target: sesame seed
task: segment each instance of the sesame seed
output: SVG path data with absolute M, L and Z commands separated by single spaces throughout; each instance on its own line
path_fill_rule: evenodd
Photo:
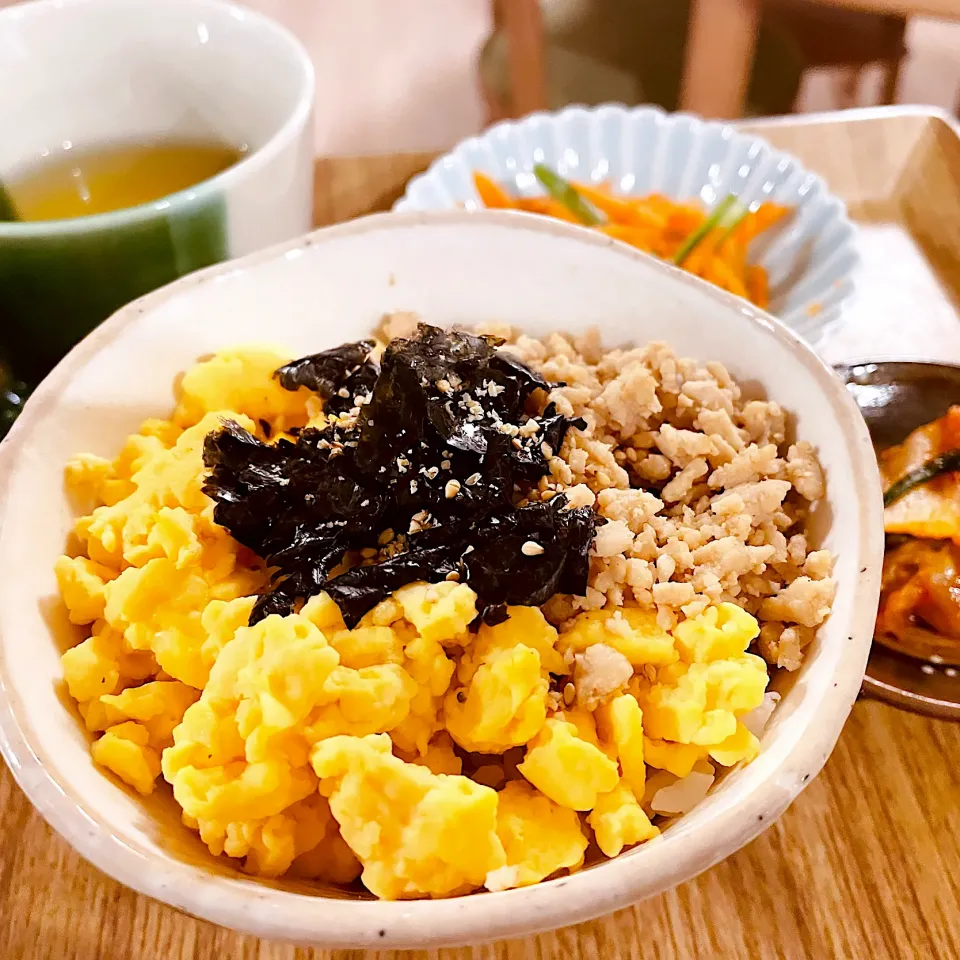
M 447 499 L 451 499 L 457 496 L 461 488 L 460 482 L 456 479 L 452 479 L 445 484 L 445 496 Z
M 553 457 L 553 450 L 551 446 L 545 442 L 541 442 L 540 449 L 542 454 L 544 458 L 549 459 Z
M 466 480 L 466 484 L 469 486 L 472 486 L 478 483 L 481 478 L 481 474 L 478 472 L 471 474 Z
M 532 540 L 528 540 L 521 546 L 521 552 L 525 555 L 531 557 L 538 556 L 544 553 L 544 547 Z
M 338 396 L 341 398 L 346 399 L 350 397 L 349 390 L 345 387 L 343 387 L 338 390 Z
M 436 382 L 436 386 L 439 391 L 443 393 L 449 394 L 452 390 L 451 385 L 447 379 L 441 379 Z
M 512 442 L 513 447 L 518 450 L 523 449 L 523 445 L 521 440 L 517 437 L 513 437 Z
M 446 575 L 445 580 L 455 582 L 459 582 L 460 578 L 460 574 L 456 571 L 451 571 Z
M 567 682 L 563 689 L 563 697 L 564 703 L 568 705 L 572 704 L 575 698 L 576 692 L 575 685 L 571 682 Z
M 451 470 L 451 462 L 448 458 L 440 462 L 440 468 L 444 470 Z
M 425 476 L 429 479 L 435 479 L 439 472 L 439 468 L 435 466 L 429 468 L 424 471 Z

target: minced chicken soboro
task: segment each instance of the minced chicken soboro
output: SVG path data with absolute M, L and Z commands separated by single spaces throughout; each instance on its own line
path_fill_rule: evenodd
M 605 349 L 595 328 L 578 337 L 556 332 L 538 340 L 500 324 L 485 324 L 477 332 L 503 337 L 510 351 L 550 382 L 564 382 L 548 395 L 561 414 L 586 420 L 586 430 L 570 430 L 561 450 L 551 459 L 551 477 L 542 479 L 538 496 L 546 500 L 562 490 L 574 506 L 591 505 L 609 522 L 599 528 L 592 554 L 587 596 L 556 596 L 543 611 L 559 627 L 580 611 L 625 605 L 655 606 L 660 625 L 669 630 L 682 618 L 695 616 L 710 605 L 732 600 L 757 618 L 762 628 L 754 648 L 770 665 L 796 671 L 818 627 L 829 614 L 836 590 L 831 553 L 810 548 L 804 531 L 810 510 L 826 493 L 824 473 L 810 443 L 786 443 L 786 412 L 774 401 L 746 399 L 722 363 L 681 358 L 665 342 L 620 349 Z M 379 335 L 384 340 L 412 334 L 418 320 L 414 314 L 398 313 L 386 318 Z

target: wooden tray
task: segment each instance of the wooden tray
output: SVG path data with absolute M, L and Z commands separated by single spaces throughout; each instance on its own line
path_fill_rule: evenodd
M 357 960 L 367 957 L 514 960 L 747 958 L 751 960 L 960 958 L 960 725 L 912 715 L 875 701 L 858 702 L 826 768 L 778 822 L 746 848 L 688 884 L 605 919 L 529 939 L 480 948 L 413 954 L 314 951 L 243 937 L 193 919 L 129 891 L 83 862 L 33 811 L 6 768 L 0 765 L 0 959 L 7 960 Z M 796 118 L 762 126 L 762 133 L 821 173 L 869 224 L 859 305 L 830 344 L 836 360 L 887 352 L 936 359 L 960 359 L 960 334 L 954 312 L 959 277 L 946 253 L 960 248 L 960 196 L 951 172 L 960 169 L 960 150 L 944 118 L 909 110 L 861 112 L 840 117 Z M 317 166 L 316 222 L 324 224 L 390 207 L 411 175 L 427 167 L 431 155 L 323 160 Z
M 799 157 L 807 167 L 825 177 L 832 191 L 845 200 L 851 216 L 860 223 L 863 266 L 858 279 L 856 299 L 821 349 L 826 359 L 834 363 L 884 358 L 960 361 L 960 130 L 952 116 L 925 108 L 880 108 L 760 121 L 743 125 L 778 147 Z

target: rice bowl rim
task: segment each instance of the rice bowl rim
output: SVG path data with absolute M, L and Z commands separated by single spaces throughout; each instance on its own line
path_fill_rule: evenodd
M 883 550 L 882 513 L 878 470 L 866 426 L 845 386 L 799 337 L 770 315 L 700 279 L 588 229 L 523 213 L 495 211 L 443 211 L 378 214 L 320 230 L 245 257 L 192 274 L 125 306 L 72 349 L 35 391 L 0 449 L 0 528 L 6 513 L 17 456 L 31 431 L 41 427 L 48 409 L 78 371 L 141 316 L 183 292 L 218 277 L 248 271 L 293 251 L 354 235 L 437 224 L 467 229 L 476 224 L 552 235 L 597 247 L 671 275 L 673 284 L 691 284 L 726 309 L 732 309 L 779 341 L 816 381 L 830 403 L 865 494 L 858 498 L 857 583 L 838 583 L 838 590 L 854 591 L 845 644 L 840 644 L 833 673 L 824 678 L 811 705 L 784 721 L 778 757 L 765 775 L 749 764 L 710 819 L 690 830 L 681 817 L 668 834 L 575 874 L 526 887 L 495 893 L 480 892 L 452 899 L 399 901 L 349 900 L 287 891 L 238 875 L 227 877 L 143 848 L 130 833 L 124 838 L 80 797 L 69 794 L 57 779 L 55 758 L 37 755 L 31 742 L 29 712 L 8 683 L 3 641 L 0 645 L 0 750 L 18 783 L 42 816 L 87 860 L 123 884 L 189 914 L 251 935 L 335 948 L 381 947 L 406 948 L 474 943 L 517 937 L 588 920 L 660 893 L 704 871 L 737 850 L 773 823 L 822 767 L 833 748 L 860 689 L 873 631 Z

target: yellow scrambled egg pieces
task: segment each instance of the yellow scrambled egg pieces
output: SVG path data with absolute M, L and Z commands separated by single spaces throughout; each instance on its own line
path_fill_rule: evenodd
M 556 650 L 557 633 L 538 608 L 508 607 L 508 620 L 494 626 L 483 625 L 461 660 L 457 676 L 463 685 L 448 694 L 444 706 L 445 726 L 459 746 L 470 752 L 496 754 L 531 741 L 546 723 L 550 673 L 563 671 L 562 659 Z
M 203 493 L 202 439 L 228 416 L 261 436 L 276 435 L 319 416 L 307 391 L 283 391 L 270 374 L 288 358 L 270 350 L 239 350 L 217 355 L 186 373 L 172 419 L 147 421 L 112 461 L 84 454 L 67 465 L 67 483 L 78 499 L 92 504 L 75 528 L 82 551 L 57 562 L 55 572 L 68 615 L 88 636 L 62 656 L 64 680 L 93 739 L 92 759 L 141 794 L 166 781 L 186 823 L 215 854 L 235 858 L 251 873 L 349 883 L 358 878 L 380 898 L 436 897 L 536 883 L 561 871 L 579 870 L 591 842 L 607 857 L 658 835 L 648 798 L 652 786 L 754 758 L 759 743 L 741 719 L 762 702 L 768 679 L 763 661 L 745 652 L 758 630 L 756 621 L 734 604 L 722 604 L 665 632 L 649 610 L 626 609 L 583 612 L 558 631 L 537 608 L 509 607 L 506 621 L 470 632 L 478 599 L 468 585 L 449 581 L 405 585 L 349 631 L 329 595 L 314 596 L 296 613 L 247 625 L 256 595 L 267 581 L 262 564 L 213 521 L 213 504 Z M 564 696 L 579 671 L 612 658 L 633 668 L 633 676 L 592 677 L 590 698 Z M 609 648 L 604 657 L 581 656 L 597 644 Z
M 406 763 L 393 755 L 391 738 L 382 734 L 360 738 L 339 736 L 316 743 L 311 754 L 312 765 L 341 829 L 342 836 L 363 864 L 362 881 L 373 894 L 389 899 L 420 895 L 443 896 L 467 892 L 482 885 L 488 872 L 505 865 L 504 849 L 496 832 L 498 793 L 463 776 L 435 774 L 423 766 Z

